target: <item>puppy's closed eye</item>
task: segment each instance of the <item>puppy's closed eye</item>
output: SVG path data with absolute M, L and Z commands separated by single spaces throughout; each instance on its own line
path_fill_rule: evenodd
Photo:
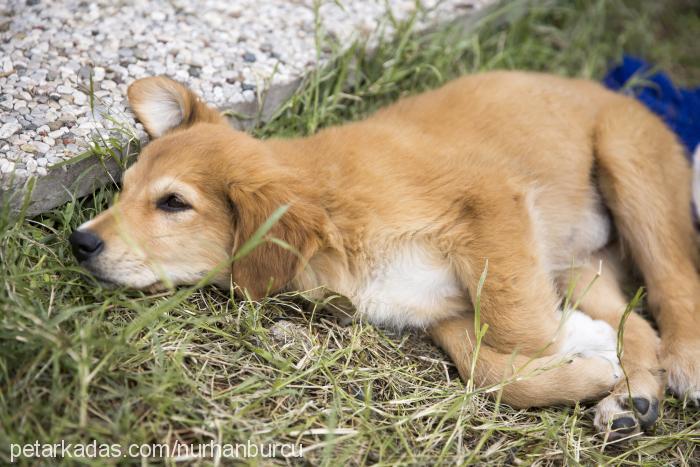
M 163 211 L 170 212 L 179 212 L 187 210 L 192 209 L 192 206 L 185 201 L 180 195 L 172 193 L 174 194 L 168 194 L 162 197 L 158 200 L 156 204 L 157 208 Z

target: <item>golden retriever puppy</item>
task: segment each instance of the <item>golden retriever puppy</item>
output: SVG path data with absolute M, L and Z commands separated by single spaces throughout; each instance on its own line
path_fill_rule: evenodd
M 612 93 L 593 82 L 525 72 L 493 72 L 464 77 L 433 91 L 403 99 L 362 121 L 326 129 L 306 138 L 259 140 L 229 127 L 225 119 L 181 84 L 161 76 L 133 82 L 128 93 L 131 107 L 153 139 L 123 176 L 123 191 L 110 209 L 80 227 L 69 239 L 80 263 L 102 281 L 143 289 L 195 283 L 208 275 L 223 288 L 234 282 L 253 299 L 283 290 L 330 289 L 349 298 L 359 315 L 378 325 L 424 328 L 451 357 L 463 378 L 486 388 L 504 383 L 501 400 L 518 408 L 597 399 L 596 427 L 617 439 L 653 425 L 665 384 L 677 395 L 700 399 L 700 288 L 690 207 L 692 172 L 675 137 L 663 123 L 633 99 Z M 625 326 L 622 359 L 618 361 L 615 335 L 628 300 L 620 290 L 622 246 L 642 274 L 661 336 L 639 315 L 632 313 Z M 289 207 L 267 235 L 270 240 L 231 264 L 231 257 L 281 205 Z M 572 276 L 579 276 L 572 290 L 579 309 L 567 310 L 562 303 Z M 480 322 L 489 325 L 483 337 L 475 332 L 474 303 L 479 296 Z M 481 289 L 480 276 L 488 269 Z

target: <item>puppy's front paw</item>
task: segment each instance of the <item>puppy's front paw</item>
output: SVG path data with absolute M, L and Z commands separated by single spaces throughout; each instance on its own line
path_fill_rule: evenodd
M 662 366 L 667 372 L 668 387 L 675 396 L 682 399 L 686 398 L 691 401 L 697 406 L 700 402 L 700 339 L 695 340 L 686 340 L 670 342 L 663 341 L 662 360 Z
M 626 368 L 627 380 L 620 381 L 612 392 L 596 405 L 594 423 L 599 432 L 604 434 L 608 442 L 614 442 L 634 435 L 640 432 L 649 430 L 659 417 L 659 402 L 663 395 L 664 384 L 658 368 L 633 368 Z

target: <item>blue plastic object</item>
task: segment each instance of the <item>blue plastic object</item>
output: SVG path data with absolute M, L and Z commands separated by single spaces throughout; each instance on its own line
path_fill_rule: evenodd
M 651 73 L 652 68 L 650 64 L 638 58 L 625 55 L 622 63 L 608 72 L 603 81 L 606 86 L 613 90 L 622 90 L 633 95 L 664 120 L 667 124 L 678 136 L 687 149 L 687 155 L 689 159 L 700 142 L 700 87 L 692 88 L 678 88 L 672 81 L 669 76 L 662 72 Z M 638 84 L 633 82 L 629 87 L 625 88 L 626 83 L 633 77 L 640 78 Z

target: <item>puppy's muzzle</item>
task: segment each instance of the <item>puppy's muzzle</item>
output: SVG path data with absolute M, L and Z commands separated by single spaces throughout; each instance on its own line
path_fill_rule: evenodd
M 101 238 L 91 231 L 86 229 L 82 230 L 77 230 L 72 233 L 69 238 L 73 254 L 80 263 L 87 261 L 99 255 L 104 248 L 104 243 Z

